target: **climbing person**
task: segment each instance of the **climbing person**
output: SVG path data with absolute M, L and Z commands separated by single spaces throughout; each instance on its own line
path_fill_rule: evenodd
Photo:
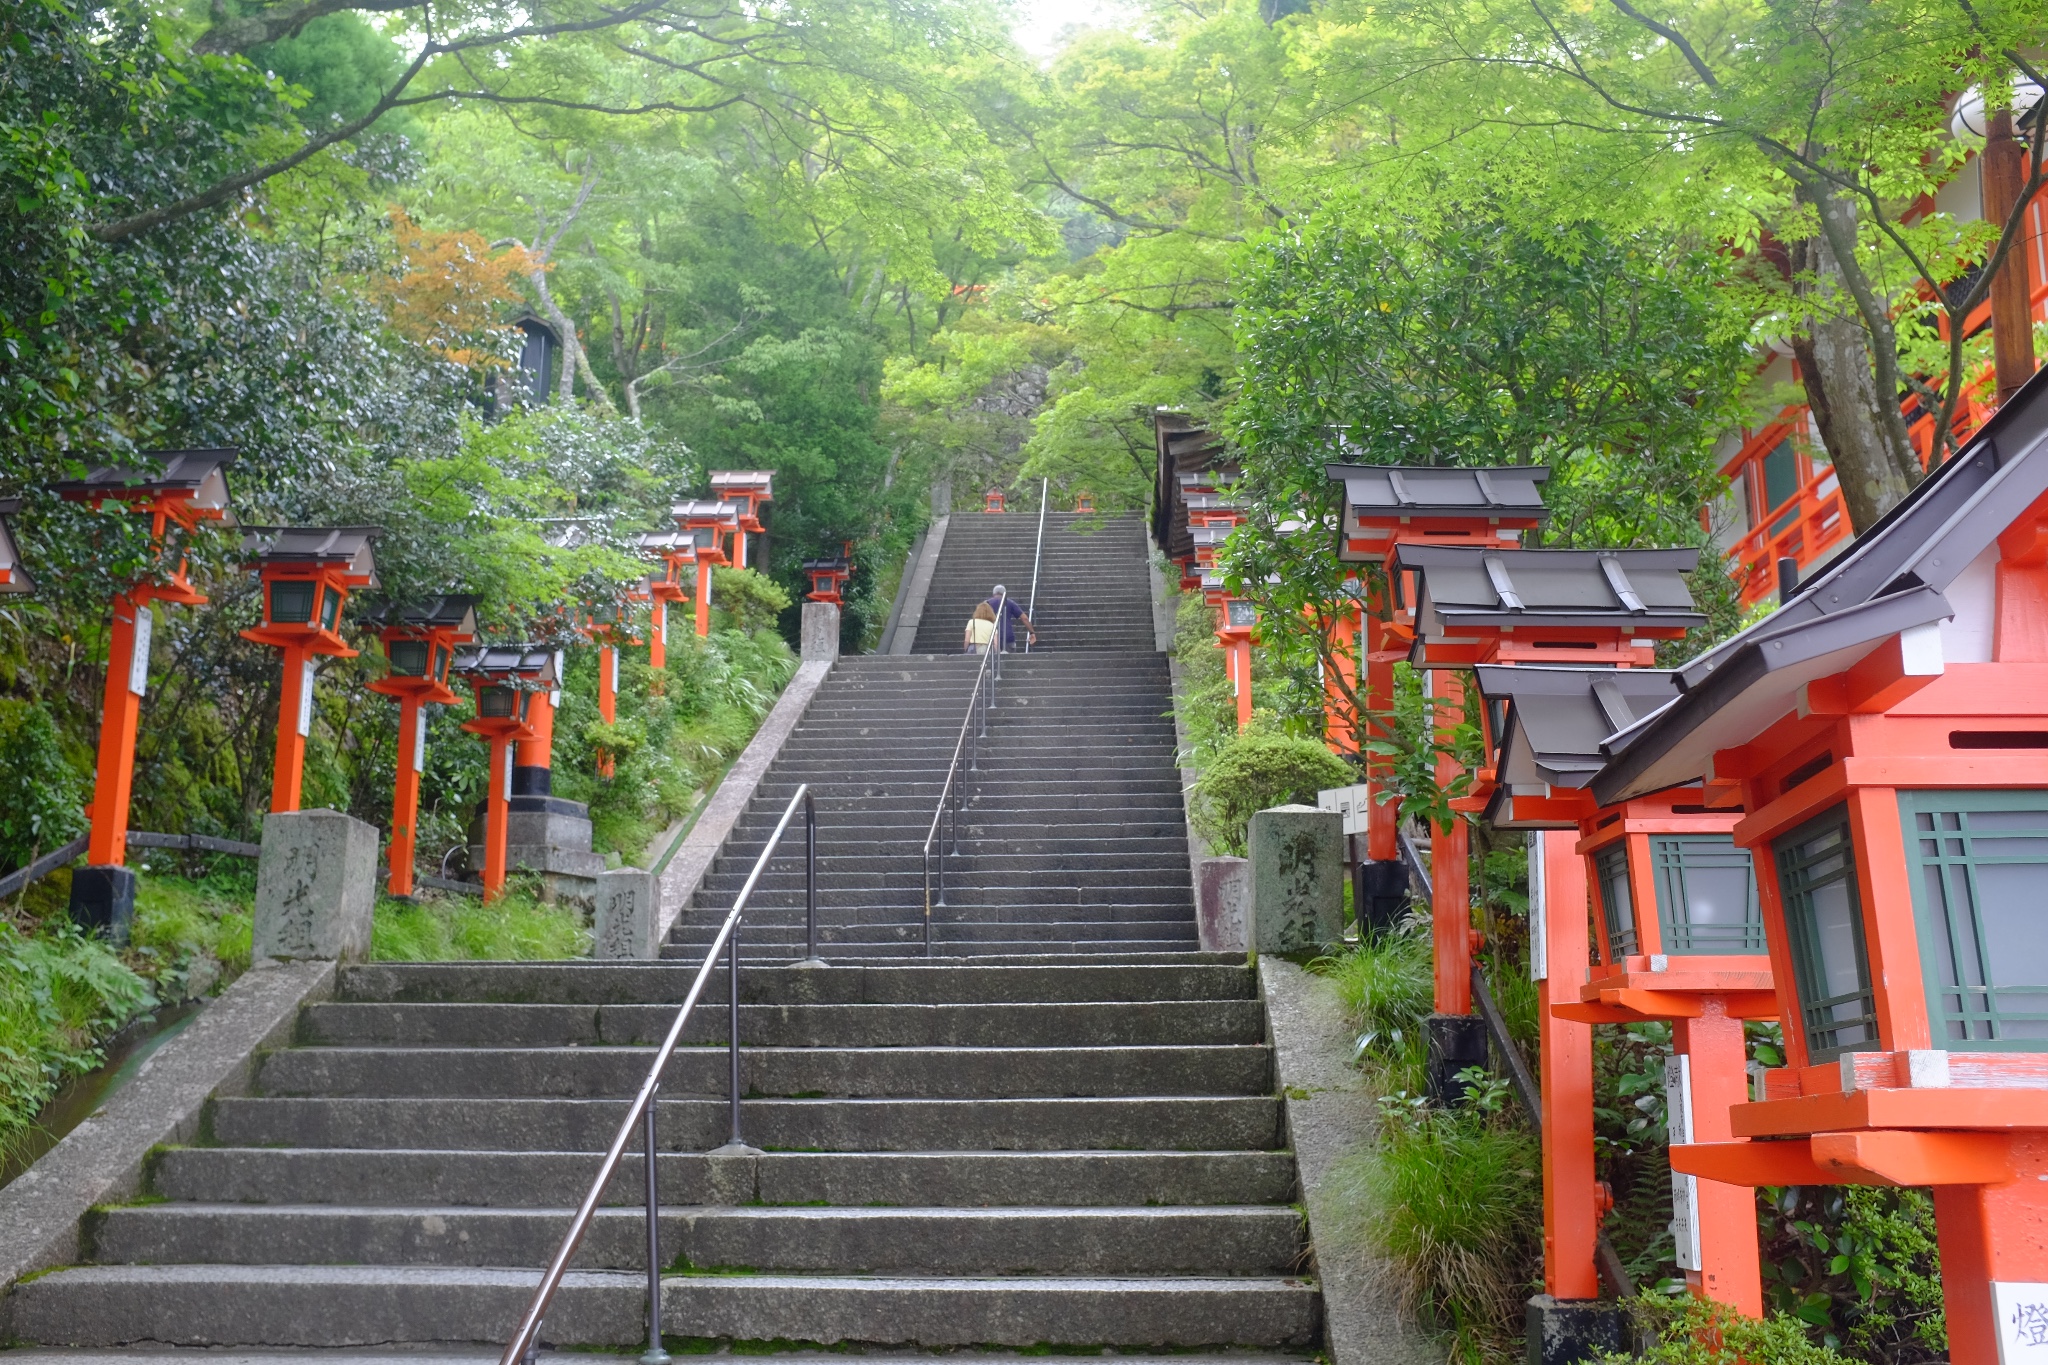
M 985 602 L 978 605 L 967 624 L 964 635 L 964 650 L 970 653 L 986 653 L 995 636 L 996 630 L 995 610 Z
M 1035 629 L 1023 608 L 1007 595 L 1004 585 L 996 584 L 991 597 L 984 604 L 1000 622 L 1001 649 L 1006 652 L 1013 650 L 1016 644 L 1016 627 L 1021 623 L 1029 643 L 1035 645 L 1037 641 Z

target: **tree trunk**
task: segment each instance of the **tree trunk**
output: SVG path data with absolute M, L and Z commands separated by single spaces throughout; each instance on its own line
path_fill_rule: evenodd
M 1834 465 L 1853 529 L 1864 531 L 1904 497 L 1921 475 L 1918 460 L 1905 441 L 1896 396 L 1881 393 L 1876 382 L 1869 336 L 1854 310 L 1836 256 L 1825 237 L 1816 237 L 1794 246 L 1794 270 L 1811 273 L 1811 280 L 1797 287 L 1820 298 L 1821 312 L 1806 335 L 1793 338 L 1801 379 L 1823 444 Z

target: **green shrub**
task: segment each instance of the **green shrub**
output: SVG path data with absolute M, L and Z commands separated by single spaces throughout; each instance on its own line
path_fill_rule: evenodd
M 1761 1320 L 1747 1318 L 1718 1303 L 1686 1294 L 1669 1295 L 1647 1292 L 1630 1302 L 1629 1309 L 1639 1329 L 1652 1340 L 1650 1346 L 1636 1353 L 1599 1356 L 1600 1365 L 1847 1365 L 1850 1358 L 1809 1340 L 1798 1319 L 1774 1313 Z
M 1405 1304 L 1422 1322 L 1453 1334 L 1452 1358 L 1477 1362 L 1514 1354 L 1514 1341 L 1542 1238 L 1540 1143 L 1505 1106 L 1504 1086 L 1479 1087 L 1479 1102 L 1457 1110 L 1433 1110 L 1405 1091 L 1382 1098 L 1379 1148 L 1350 1158 L 1338 1171 L 1342 1201 L 1363 1235 L 1390 1263 Z
M 1191 790 L 1191 812 L 1197 831 L 1214 846 L 1238 857 L 1246 854 L 1249 818 L 1256 812 L 1276 805 L 1299 803 L 1314 805 L 1319 790 L 1346 785 L 1354 781 L 1354 769 L 1320 743 L 1253 729 L 1230 739 L 1219 749 Z
M 372 959 L 384 961 L 415 961 L 485 960 L 508 961 L 562 960 L 585 956 L 589 950 L 589 936 L 583 915 L 571 907 L 542 902 L 531 887 L 515 880 L 501 899 L 488 905 L 475 898 L 459 895 L 427 897 L 408 904 L 380 897 L 373 922 Z
M 748 634 L 773 627 L 781 613 L 790 607 L 791 599 L 786 589 L 772 579 L 751 569 L 716 568 L 711 581 L 711 600 L 714 611 L 730 618 L 733 628 Z
M 0 873 L 21 866 L 84 833 L 85 785 L 80 774 L 65 759 L 56 727 L 45 708 L 29 701 L 0 699 Z
M 0 1156 L 7 1154 L 30 1128 L 38 1111 L 64 1081 L 90 1070 L 102 1060 L 100 1045 L 110 1033 L 157 1003 L 147 981 L 126 966 L 105 942 L 82 935 L 65 922 L 54 921 L 35 934 L 25 934 L 0 920 Z
M 1421 1046 L 1423 1019 L 1434 1010 L 1433 954 L 1426 921 L 1416 917 L 1395 932 L 1364 940 L 1355 950 L 1318 960 L 1312 967 L 1332 983 L 1350 1026 L 1357 1030 L 1354 1059 L 1371 1056 L 1388 1065 L 1399 1065 Z

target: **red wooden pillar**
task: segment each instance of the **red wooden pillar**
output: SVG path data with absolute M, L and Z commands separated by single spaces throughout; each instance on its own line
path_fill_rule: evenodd
M 274 754 L 271 811 L 288 812 L 300 810 L 305 746 L 310 730 L 314 681 L 311 642 L 302 642 L 284 646 L 278 723 Z
M 420 779 L 424 769 L 427 704 L 452 704 L 457 696 L 446 684 L 455 646 L 472 641 L 476 628 L 472 597 L 452 596 L 438 599 L 424 608 L 398 608 L 387 612 L 381 636 L 389 668 L 387 675 L 368 684 L 369 690 L 396 698 L 400 706 L 396 751 L 391 839 L 388 851 L 388 892 L 397 898 L 413 895 Z
M 1538 986 L 1538 1015 L 1543 1143 L 1545 1292 L 1560 1300 L 1593 1300 L 1600 1296 L 1594 1257 L 1604 1200 L 1595 1173 L 1592 1025 L 1557 1016 L 1552 1006 L 1578 1003 L 1589 957 L 1589 905 L 1585 863 L 1576 853 L 1571 831 L 1530 832 L 1540 851 L 1532 861 L 1541 878 L 1543 935 Z
M 1727 1305 L 1752 1318 L 1763 1317 L 1755 1188 L 1675 1175 L 1674 1198 L 1696 1215 L 1696 1248 L 1680 1244 L 1679 1257 L 1691 1292 Z M 1672 1143 L 1728 1142 L 1734 1138 L 1730 1117 L 1733 1106 L 1749 1101 L 1743 1021 L 1729 1016 L 1723 1000 L 1710 996 L 1701 999 L 1699 1017 L 1673 1019 L 1674 1067 L 1678 1080 L 1684 1105 L 1683 1128 L 1673 1125 Z M 1679 1237 L 1687 1238 L 1680 1217 Z
M 149 644 L 151 635 L 150 590 L 140 586 L 114 598 L 94 794 L 91 806 L 87 862 L 94 865 L 123 866 L 132 787 L 132 770 L 140 703 L 146 690 Z
M 425 718 L 423 703 L 418 695 L 409 693 L 400 697 L 400 715 L 394 789 L 391 840 L 388 852 L 388 893 L 397 898 L 413 894 L 420 778 L 424 766 Z
M 500 732 L 489 735 L 489 793 L 487 798 L 485 836 L 485 864 L 482 879 L 485 902 L 494 901 L 502 895 L 507 869 L 508 823 L 512 773 L 516 740 L 511 732 Z
M 1368 606 L 1363 643 L 1366 724 L 1373 738 L 1384 740 L 1392 738 L 1385 718 L 1392 713 L 1394 702 L 1394 667 L 1398 653 L 1405 653 L 1393 637 L 1384 581 L 1377 582 Z M 1366 760 L 1368 781 L 1372 788 L 1367 835 L 1367 857 L 1374 862 L 1389 863 L 1401 858 L 1398 837 L 1400 814 L 1399 801 L 1378 799 L 1392 773 L 1392 759 L 1382 754 L 1368 754 Z
M 2002 405 L 2034 372 L 2030 273 L 2024 219 L 2015 241 L 1989 287 L 1998 404 Z M 2024 148 L 2015 137 L 2010 110 L 1990 116 L 1980 165 L 1983 208 L 1986 219 L 2001 229 L 2013 213 L 2025 183 Z
M 657 670 L 666 668 L 667 599 L 657 594 L 653 598 L 650 610 L 650 667 Z
M 713 558 L 700 553 L 697 559 L 695 594 L 695 632 L 700 638 L 709 636 L 710 593 Z
M 1431 860 L 1434 979 L 1434 1012 L 1441 1015 L 1470 1015 L 1472 1006 L 1470 975 L 1472 955 L 1469 874 L 1469 828 L 1462 819 L 1456 819 L 1449 830 L 1432 830 Z M 1461 676 L 1446 669 L 1431 670 L 1432 725 L 1439 738 L 1446 741 L 1463 720 L 1465 687 Z M 1448 784 L 1457 773 L 1455 761 L 1445 754 L 1437 760 L 1438 783 Z

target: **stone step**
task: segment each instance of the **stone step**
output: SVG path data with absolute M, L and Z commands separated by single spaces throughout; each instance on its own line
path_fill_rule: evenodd
M 857 1277 L 814 1275 L 709 1275 L 664 1278 L 663 1332 L 683 1337 L 830 1344 L 853 1342 L 1025 1346 L 1076 1339 L 1101 1345 L 1307 1347 L 1318 1339 L 1320 1305 L 1313 1281 L 1288 1277 Z M 43 1344 L 110 1346 L 143 1340 L 176 1345 L 350 1347 L 399 1342 L 501 1342 L 535 1290 L 535 1271 L 467 1267 L 83 1266 L 42 1276 L 15 1291 L 15 1332 Z M 571 1271 L 564 1279 L 541 1334 L 553 1346 L 621 1346 L 641 1338 L 646 1304 L 645 1276 L 630 1272 Z
M 1264 1019 L 1258 1001 L 1099 1002 L 1053 1005 L 1024 1002 L 918 1005 L 743 1005 L 740 1011 L 741 1039 L 755 1046 L 922 1047 L 1086 1047 L 1183 1044 L 1262 1044 Z M 311 1004 L 301 1012 L 296 1041 L 309 1046 L 436 1046 L 499 1047 L 642 1046 L 661 1041 L 675 1015 L 674 1005 L 326 1003 Z M 726 1005 L 704 1002 L 694 1010 L 683 1037 L 686 1044 L 718 1043 L 728 1039 Z
M 894 938 L 869 942 L 828 942 L 820 944 L 820 954 L 836 964 L 859 963 L 870 959 L 901 960 L 907 955 L 926 962 L 951 960 L 965 962 L 1033 957 L 1051 960 L 1082 960 L 1097 963 L 1175 955 L 1198 947 L 1191 921 L 1179 935 L 1162 931 L 1153 938 L 1084 940 L 1016 935 L 1006 939 L 949 939 L 942 925 L 927 949 L 919 932 L 908 929 Z M 752 943 L 743 946 L 742 957 L 750 964 L 791 965 L 812 956 L 801 936 L 770 944 Z M 681 962 L 701 962 L 703 946 L 672 943 L 663 945 L 661 958 Z
M 656 1166 L 663 1204 L 828 1205 L 871 1207 L 1095 1206 L 1196 1206 L 1289 1203 L 1296 1191 L 1291 1152 L 1248 1151 L 772 1152 L 753 1158 L 712 1157 L 696 1152 L 661 1152 Z M 151 1172 L 151 1193 L 169 1200 L 241 1204 L 298 1203 L 512 1207 L 574 1206 L 587 1193 L 599 1150 L 544 1151 L 195 1147 L 162 1150 Z M 606 1206 L 640 1205 L 644 1198 L 644 1163 L 637 1156 L 622 1164 L 603 1194 Z
M 1293 1269 L 1303 1249 L 1299 1213 L 1282 1205 L 1185 1207 L 783 1208 L 665 1206 L 659 1220 L 664 1268 L 882 1274 L 1273 1274 Z M 545 1267 L 575 1215 L 573 1204 L 552 1208 L 392 1207 L 379 1205 L 179 1203 L 105 1210 L 92 1231 L 93 1259 L 99 1263 Z M 571 1264 L 578 1269 L 646 1269 L 645 1207 L 600 1209 Z
M 741 1083 L 744 1095 L 948 1098 L 1055 1096 L 1247 1095 L 1270 1090 L 1270 1055 L 1263 1045 L 1203 1045 L 1021 1048 L 873 1047 L 748 1047 L 742 1034 Z M 631 1094 L 648 1072 L 653 1047 L 600 1046 L 559 1048 L 299 1047 L 269 1053 L 259 1068 L 257 1085 L 267 1096 L 464 1098 L 493 1096 L 601 1098 Z M 662 1073 L 662 1092 L 670 1096 L 723 1095 L 729 1086 L 726 1048 L 697 1046 L 677 1049 Z
M 1281 1147 L 1277 1101 L 1267 1096 L 911 1099 L 752 1099 L 743 1101 L 743 1129 L 749 1142 L 768 1150 L 877 1151 L 1267 1150 Z M 213 1102 L 214 1139 L 227 1145 L 530 1151 L 601 1150 L 609 1143 L 628 1107 L 623 1099 L 485 1099 L 220 1097 Z M 658 1102 L 658 1137 L 663 1151 L 708 1151 L 729 1137 L 728 1105 L 724 1099 L 664 1099 Z
M 964 965 L 883 964 L 818 970 L 768 969 L 741 973 L 741 1000 L 746 1004 L 875 1004 L 1132 1002 L 1255 999 L 1254 979 L 1240 957 L 1234 962 L 1216 960 L 1229 955 L 1187 954 L 1187 960 L 1159 963 Z M 347 965 L 338 970 L 336 995 L 340 1000 L 374 1001 L 634 1004 L 680 1002 L 695 969 L 662 964 L 601 964 L 582 961 L 558 963 L 374 963 Z M 705 998 L 724 999 L 727 989 L 722 970 L 712 972 Z

